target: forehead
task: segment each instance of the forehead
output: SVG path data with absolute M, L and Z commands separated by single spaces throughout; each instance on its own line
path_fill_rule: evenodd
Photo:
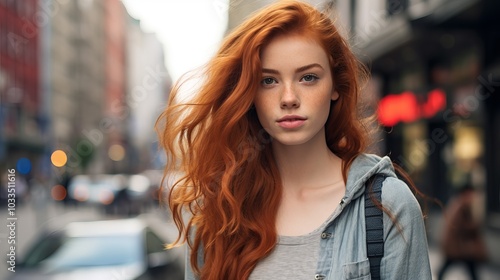
M 279 35 L 270 40 L 268 44 L 263 47 L 260 55 L 263 69 L 276 65 L 281 65 L 284 67 L 290 67 L 296 65 L 302 66 L 301 65 L 313 63 L 317 63 L 325 67 L 327 67 L 329 63 L 328 55 L 318 41 L 308 36 L 297 34 L 288 34 L 284 35 Z

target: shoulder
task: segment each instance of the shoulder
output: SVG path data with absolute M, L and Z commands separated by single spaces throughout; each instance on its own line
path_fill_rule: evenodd
M 393 214 L 399 219 L 405 219 L 405 217 L 411 220 L 416 218 L 420 219 L 423 217 L 420 205 L 411 190 L 409 186 L 403 181 L 395 177 L 386 177 L 383 183 L 382 190 L 382 204 Z
M 389 211 L 383 215 L 384 241 L 384 256 L 381 262 L 381 279 L 392 279 L 396 275 L 405 275 L 410 279 L 431 279 L 431 274 L 428 249 L 425 226 L 423 216 L 418 202 L 409 187 L 401 180 L 395 177 L 386 177 L 382 190 L 382 204 Z
M 386 177 L 382 187 L 382 204 L 387 211 L 387 215 L 384 214 L 384 231 L 386 236 L 393 236 L 394 238 L 404 236 L 403 239 L 407 241 L 413 237 L 418 236 L 425 235 L 424 224 L 424 217 L 418 201 L 407 184 L 401 180 L 395 177 Z

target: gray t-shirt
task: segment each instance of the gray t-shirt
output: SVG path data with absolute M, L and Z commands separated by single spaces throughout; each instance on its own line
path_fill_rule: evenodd
M 298 236 L 280 236 L 277 244 L 272 253 L 267 257 L 259 262 L 251 274 L 248 280 L 281 279 L 314 279 L 319 253 L 321 230 L 316 230 L 306 235 Z
M 314 279 L 316 272 L 319 255 L 321 235 L 326 226 L 334 219 L 339 211 L 338 207 L 330 217 L 319 227 L 315 230 L 305 235 L 297 236 L 278 236 L 278 242 L 270 255 L 260 261 L 250 275 L 249 280 L 271 280 L 307 279 Z

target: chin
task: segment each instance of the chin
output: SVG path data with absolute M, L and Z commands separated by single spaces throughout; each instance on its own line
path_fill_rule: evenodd
M 294 138 L 288 137 L 285 139 L 273 138 L 273 143 L 278 145 L 285 146 L 297 146 L 302 145 L 307 143 L 310 139 L 298 138 Z

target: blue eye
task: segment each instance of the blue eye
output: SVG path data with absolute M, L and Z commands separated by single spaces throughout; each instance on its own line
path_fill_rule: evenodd
M 303 76 L 301 80 L 302 80 L 306 82 L 313 82 L 317 80 L 319 78 L 315 75 L 311 74 L 306 74 L 308 75 Z
M 276 82 L 275 79 L 271 78 L 267 77 L 269 78 L 265 78 L 260 82 L 264 85 L 271 85 L 275 83 Z

